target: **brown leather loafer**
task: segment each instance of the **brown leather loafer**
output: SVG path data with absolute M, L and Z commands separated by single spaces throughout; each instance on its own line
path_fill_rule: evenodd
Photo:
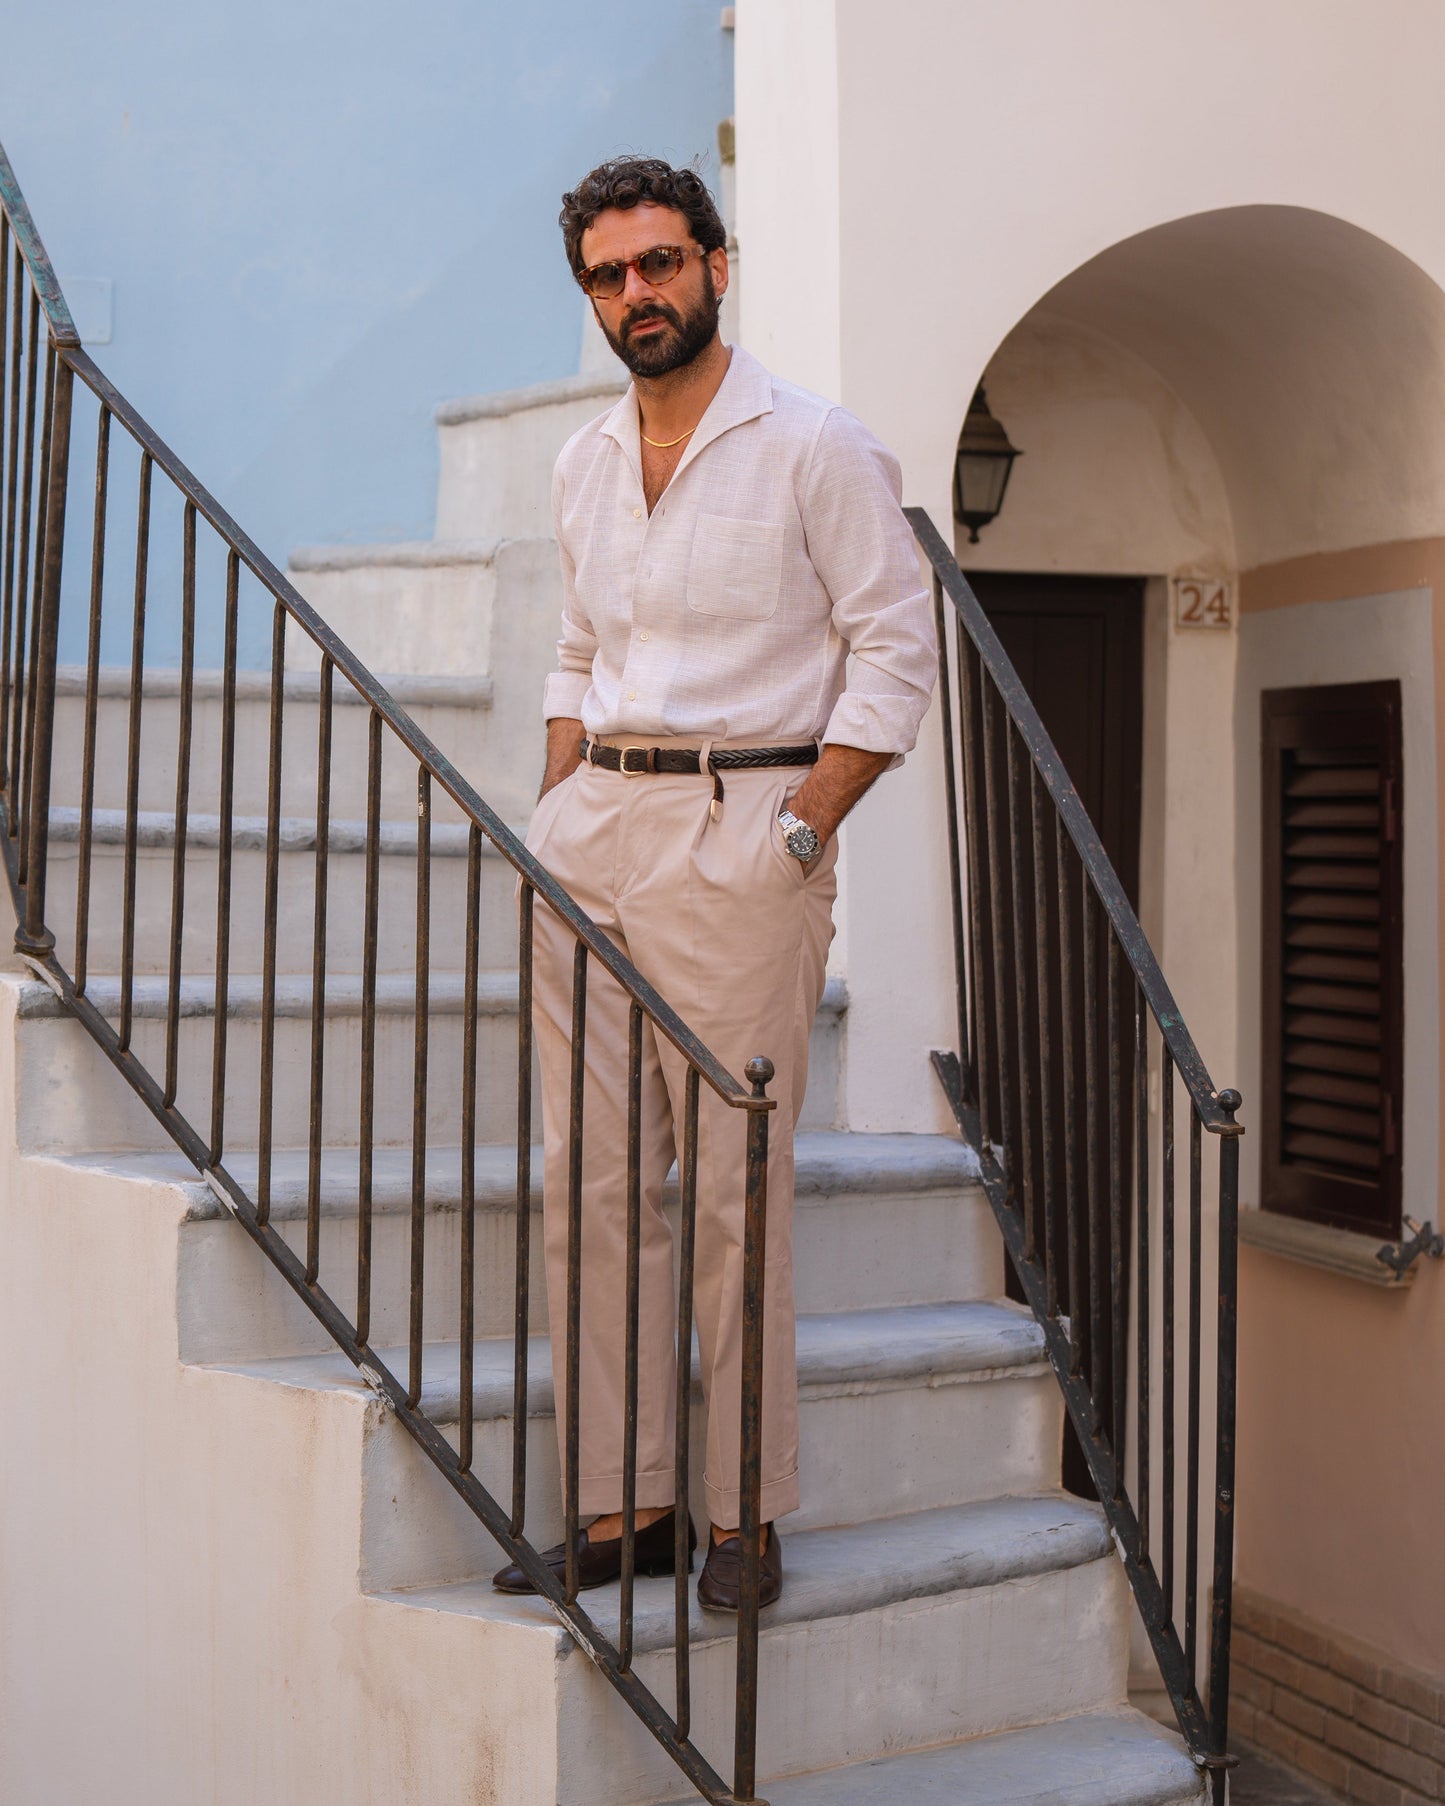
M 675 1509 L 635 1535 L 635 1573 L 652 1576 L 671 1575 L 675 1573 Z M 619 1578 L 622 1565 L 622 1537 L 592 1542 L 587 1529 L 580 1531 L 578 1551 L 578 1590 L 592 1590 Z M 537 1590 L 520 1566 L 514 1563 L 493 1575 L 493 1588 L 507 1594 L 532 1594 Z M 541 1557 L 564 1587 L 566 1582 L 566 1549 L 565 1542 L 542 1552 Z M 690 1517 L 688 1525 L 689 1574 L 698 1538 Z
M 699 1603 L 708 1610 L 736 1613 L 739 1608 L 742 1561 L 741 1540 L 737 1534 L 719 1543 L 710 1541 L 697 1592 Z M 774 1525 L 765 1525 L 766 1537 L 761 1556 L 759 1606 L 771 1605 L 780 1597 L 782 1586 L 782 1569 L 780 1539 Z

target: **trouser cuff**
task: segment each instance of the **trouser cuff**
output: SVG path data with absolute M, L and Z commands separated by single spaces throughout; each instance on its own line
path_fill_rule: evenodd
M 798 1471 L 796 1467 L 788 1476 L 772 1481 L 765 1481 L 761 1489 L 760 1523 L 771 1522 L 797 1510 L 800 1498 Z M 711 1523 L 720 1529 L 737 1529 L 740 1524 L 740 1494 L 737 1488 L 720 1488 L 705 1479 L 706 1502 Z

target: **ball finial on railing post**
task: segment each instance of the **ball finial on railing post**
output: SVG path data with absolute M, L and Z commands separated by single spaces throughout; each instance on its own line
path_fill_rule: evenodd
M 1242 1093 L 1232 1088 L 1225 1088 L 1218 1092 L 1217 1099 L 1220 1107 L 1229 1117 L 1232 1121 L 1235 1114 L 1242 1105 Z
M 765 1056 L 759 1055 L 749 1060 L 745 1067 L 745 1076 L 752 1082 L 753 1094 L 756 1098 L 765 1095 L 766 1087 L 775 1076 L 775 1068 L 773 1062 Z

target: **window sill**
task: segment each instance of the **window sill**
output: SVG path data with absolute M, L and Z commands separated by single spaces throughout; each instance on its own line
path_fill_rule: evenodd
M 1256 1208 L 1247 1208 L 1240 1211 L 1239 1238 L 1242 1243 L 1326 1271 L 1390 1290 L 1402 1290 L 1413 1284 L 1416 1268 L 1412 1267 L 1401 1279 L 1375 1258 L 1385 1239 L 1315 1223 Z

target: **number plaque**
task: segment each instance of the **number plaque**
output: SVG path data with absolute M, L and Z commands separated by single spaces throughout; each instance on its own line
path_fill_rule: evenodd
M 1178 577 L 1171 580 L 1174 600 L 1174 624 L 1177 629 L 1228 630 L 1233 624 L 1233 587 L 1229 580 L 1197 577 Z

